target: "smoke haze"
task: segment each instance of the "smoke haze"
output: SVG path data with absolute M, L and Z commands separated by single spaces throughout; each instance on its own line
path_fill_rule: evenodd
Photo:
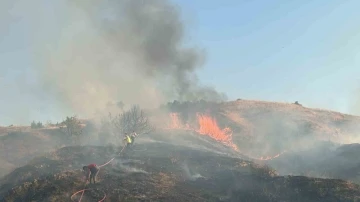
M 144 107 L 152 107 L 172 99 L 183 100 L 224 100 L 226 96 L 209 87 L 201 86 L 194 71 L 202 66 L 205 60 L 203 51 L 183 46 L 184 42 L 184 29 L 178 8 L 163 0 L 151 0 L 143 1 L 139 0 L 103 1 L 78 1 L 68 1 L 64 4 L 56 6 L 57 12 L 57 34 L 53 38 L 40 35 L 36 36 L 36 69 L 46 91 L 55 94 L 62 103 L 64 108 L 70 108 L 73 112 L 86 117 L 92 116 L 95 112 L 104 110 L 109 102 L 115 103 L 120 100 L 127 104 L 138 104 Z M 47 26 L 48 22 L 42 24 L 42 29 Z

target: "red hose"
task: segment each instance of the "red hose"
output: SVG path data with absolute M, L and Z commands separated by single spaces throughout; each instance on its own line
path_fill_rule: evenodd
M 80 200 L 79 198 L 79 202 L 81 202 L 83 196 L 85 192 L 85 190 L 84 190 L 81 195 Z
M 78 191 L 73 194 L 70 198 L 72 201 L 72 197 L 76 195 L 81 192 L 82 192 L 82 194 L 78 202 L 81 202 L 83 196 L 85 191 L 88 190 L 92 190 L 90 189 L 84 189 L 79 191 Z M 115 158 L 114 156 L 113 158 L 109 160 L 109 161 L 104 164 L 99 166 L 99 168 L 104 166 L 108 164 L 114 160 Z M 104 194 L 104 198 L 97 202 L 102 202 L 104 201 L 106 197 L 106 194 L 107 193 L 103 192 Z M 125 149 L 126 146 L 126 144 L 120 152 L 119 155 L 121 154 L 124 149 Z
M 83 195 L 85 191 L 90 190 L 94 190 L 92 189 L 84 189 L 76 192 L 70 197 L 71 199 L 71 201 L 73 197 L 79 193 L 82 192 L 82 194 L 79 200 L 79 202 L 82 200 Z M 104 193 L 104 197 L 100 200 L 97 202 L 103 202 L 104 201 L 106 197 L 106 194 L 103 190 L 102 192 Z
M 102 165 L 99 166 L 99 168 L 104 166 L 108 164 L 112 161 L 113 161 L 115 157 L 113 158 L 106 163 Z

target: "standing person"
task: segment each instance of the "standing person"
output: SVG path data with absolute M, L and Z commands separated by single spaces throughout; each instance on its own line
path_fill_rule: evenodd
M 99 172 L 100 168 L 95 164 L 90 164 L 87 166 L 83 166 L 83 170 L 86 174 L 86 180 L 90 179 L 90 183 L 91 185 L 91 180 L 92 178 L 95 185 L 96 178 Z
M 126 133 L 125 132 L 125 136 L 123 140 L 125 142 L 125 146 L 127 147 L 131 145 L 132 144 L 132 140 L 131 136 Z
M 127 151 L 131 150 L 132 138 L 126 133 L 125 132 L 125 136 L 123 140 L 124 144 L 124 146 L 122 150 L 121 149 L 120 154 L 124 151 L 126 154 L 127 152 Z

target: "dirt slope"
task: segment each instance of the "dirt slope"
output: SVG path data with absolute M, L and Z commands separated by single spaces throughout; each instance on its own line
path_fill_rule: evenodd
M 235 101 L 222 103 L 181 103 L 169 104 L 171 112 L 178 113 L 184 123 L 191 123 L 196 122 L 196 114 L 199 113 L 215 117 L 218 123 L 222 128 L 227 127 L 231 128 L 233 132 L 233 140 L 240 150 L 258 155 L 273 155 L 288 150 L 304 149 L 306 147 L 311 147 L 318 141 L 331 141 L 339 143 L 350 143 L 359 140 L 357 135 L 360 128 L 360 117 L 340 113 L 326 110 L 307 108 L 296 104 L 246 100 Z
M 324 143 L 322 147 L 301 152 L 285 154 L 277 158 L 266 162 L 281 174 L 292 174 L 321 177 L 324 178 L 334 178 L 348 180 L 360 184 L 360 179 L 359 175 L 360 169 L 360 159 L 359 155 L 360 151 L 360 144 L 335 145 L 332 143 Z
M 33 158 L 40 155 L 50 151 L 56 150 L 56 149 L 68 144 L 66 136 L 64 133 L 60 132 L 59 127 L 52 126 L 39 129 L 31 129 L 30 126 L 13 126 L 9 127 L 0 127 L 0 177 L 8 173 L 17 167 L 25 165 Z M 85 134 L 88 136 L 90 134 Z
M 11 128 L 2 128 L 0 136 L 0 176 L 2 176 L 10 171 L 15 168 L 19 166 L 25 165 L 28 161 L 37 156 L 46 152 L 54 149 L 58 146 L 59 138 L 59 134 L 53 131 L 49 130 L 32 130 L 28 128 L 23 127 L 19 128 L 9 127 Z
M 134 152 L 128 153 L 122 157 L 117 156 L 113 163 L 101 168 L 98 184 L 85 186 L 92 189 L 85 193 L 82 202 L 91 201 L 97 201 L 103 198 L 106 192 L 106 201 L 253 201 L 357 201 L 360 196 L 360 190 L 358 185 L 339 180 L 309 178 L 305 177 L 288 176 L 284 177 L 276 175 L 271 169 L 237 158 L 215 154 L 211 152 L 199 150 L 163 143 L 138 144 Z M 101 165 L 118 153 L 118 148 L 104 147 L 88 147 L 66 147 L 48 156 L 36 159 L 28 165 L 17 169 L 1 181 L 0 193 L 1 201 L 70 201 L 72 194 L 84 188 L 79 167 L 87 163 L 96 162 Z M 74 195 L 72 200 L 79 200 L 80 195 Z
M 310 155 L 317 152 L 321 155 L 318 149 L 318 140 L 329 140 L 339 143 L 348 143 L 357 140 L 357 134 L 360 129 L 360 117 L 324 110 L 308 108 L 293 104 L 246 100 L 240 100 L 231 102 L 219 103 L 202 102 L 198 103 L 178 103 L 170 107 L 170 112 L 178 113 L 181 121 L 185 124 L 190 122 L 197 130 L 200 126 L 195 114 L 200 113 L 214 118 L 221 130 L 228 126 L 232 131 L 232 141 L 239 149 L 240 154 L 256 157 L 273 156 L 285 151 L 289 154 L 294 151 L 296 155 L 305 151 L 311 151 Z M 34 157 L 44 152 L 52 150 L 59 146 L 57 142 L 59 134 L 54 129 L 34 130 L 29 128 L 7 127 L 0 127 L 0 134 L 0 176 L 10 172 L 14 168 L 25 165 Z M 165 133 L 160 134 L 156 137 L 152 137 L 152 140 L 170 142 L 192 148 L 200 148 L 219 153 L 234 153 L 234 151 L 215 141 L 207 134 L 199 134 L 194 131 L 176 137 L 170 136 Z M 345 164 L 335 176 L 345 176 L 338 173 L 350 170 L 353 176 L 360 171 L 359 165 Z M 284 165 L 291 165 L 294 160 L 293 156 L 289 155 L 278 164 L 273 164 L 274 167 Z M 305 167 L 298 167 L 291 173 L 298 175 L 310 171 L 302 169 Z M 170 115 L 165 114 L 165 121 L 161 121 L 159 126 L 167 127 L 166 121 L 171 123 Z M 317 162 L 315 157 L 310 160 L 306 157 L 302 162 Z M 168 132 L 181 131 L 181 128 L 173 129 L 169 128 Z M 204 136 L 209 138 L 202 139 L 200 144 L 194 143 Z M 324 165 L 312 165 L 311 169 L 322 167 Z M 241 158 L 247 159 L 242 155 Z
M 294 104 L 288 103 L 280 103 L 259 101 L 243 100 L 231 102 L 222 103 L 220 107 L 221 109 L 230 120 L 249 129 L 253 128 L 254 129 L 259 128 L 261 121 L 266 119 L 274 121 L 278 120 L 282 121 L 286 121 L 290 124 L 295 124 L 308 127 L 304 129 L 310 130 L 311 134 L 322 136 L 320 135 L 328 135 L 335 140 L 344 140 L 336 138 L 340 135 L 345 136 L 352 136 L 356 134 L 359 128 L 360 121 L 360 117 L 327 110 L 308 108 Z M 250 135 L 255 135 L 255 131 Z M 327 136 L 324 140 L 328 140 Z

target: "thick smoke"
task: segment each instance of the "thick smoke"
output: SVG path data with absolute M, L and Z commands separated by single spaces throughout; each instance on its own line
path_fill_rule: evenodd
M 66 107 L 83 116 L 92 116 L 94 112 L 103 110 L 109 102 L 115 103 L 121 100 L 126 104 L 139 104 L 144 107 L 154 107 L 161 103 L 174 99 L 181 100 L 225 100 L 226 96 L 209 87 L 201 86 L 194 71 L 203 66 L 204 60 L 203 51 L 190 47 L 185 47 L 184 34 L 184 26 L 181 20 L 179 10 L 167 1 L 161 0 L 152 0 L 88 1 L 72 0 L 62 5 L 57 5 L 56 10 L 61 9 L 58 13 L 58 34 L 49 41 L 41 37 L 37 38 L 36 53 L 38 65 L 37 69 L 41 79 L 45 84 L 45 90 L 55 93 Z

